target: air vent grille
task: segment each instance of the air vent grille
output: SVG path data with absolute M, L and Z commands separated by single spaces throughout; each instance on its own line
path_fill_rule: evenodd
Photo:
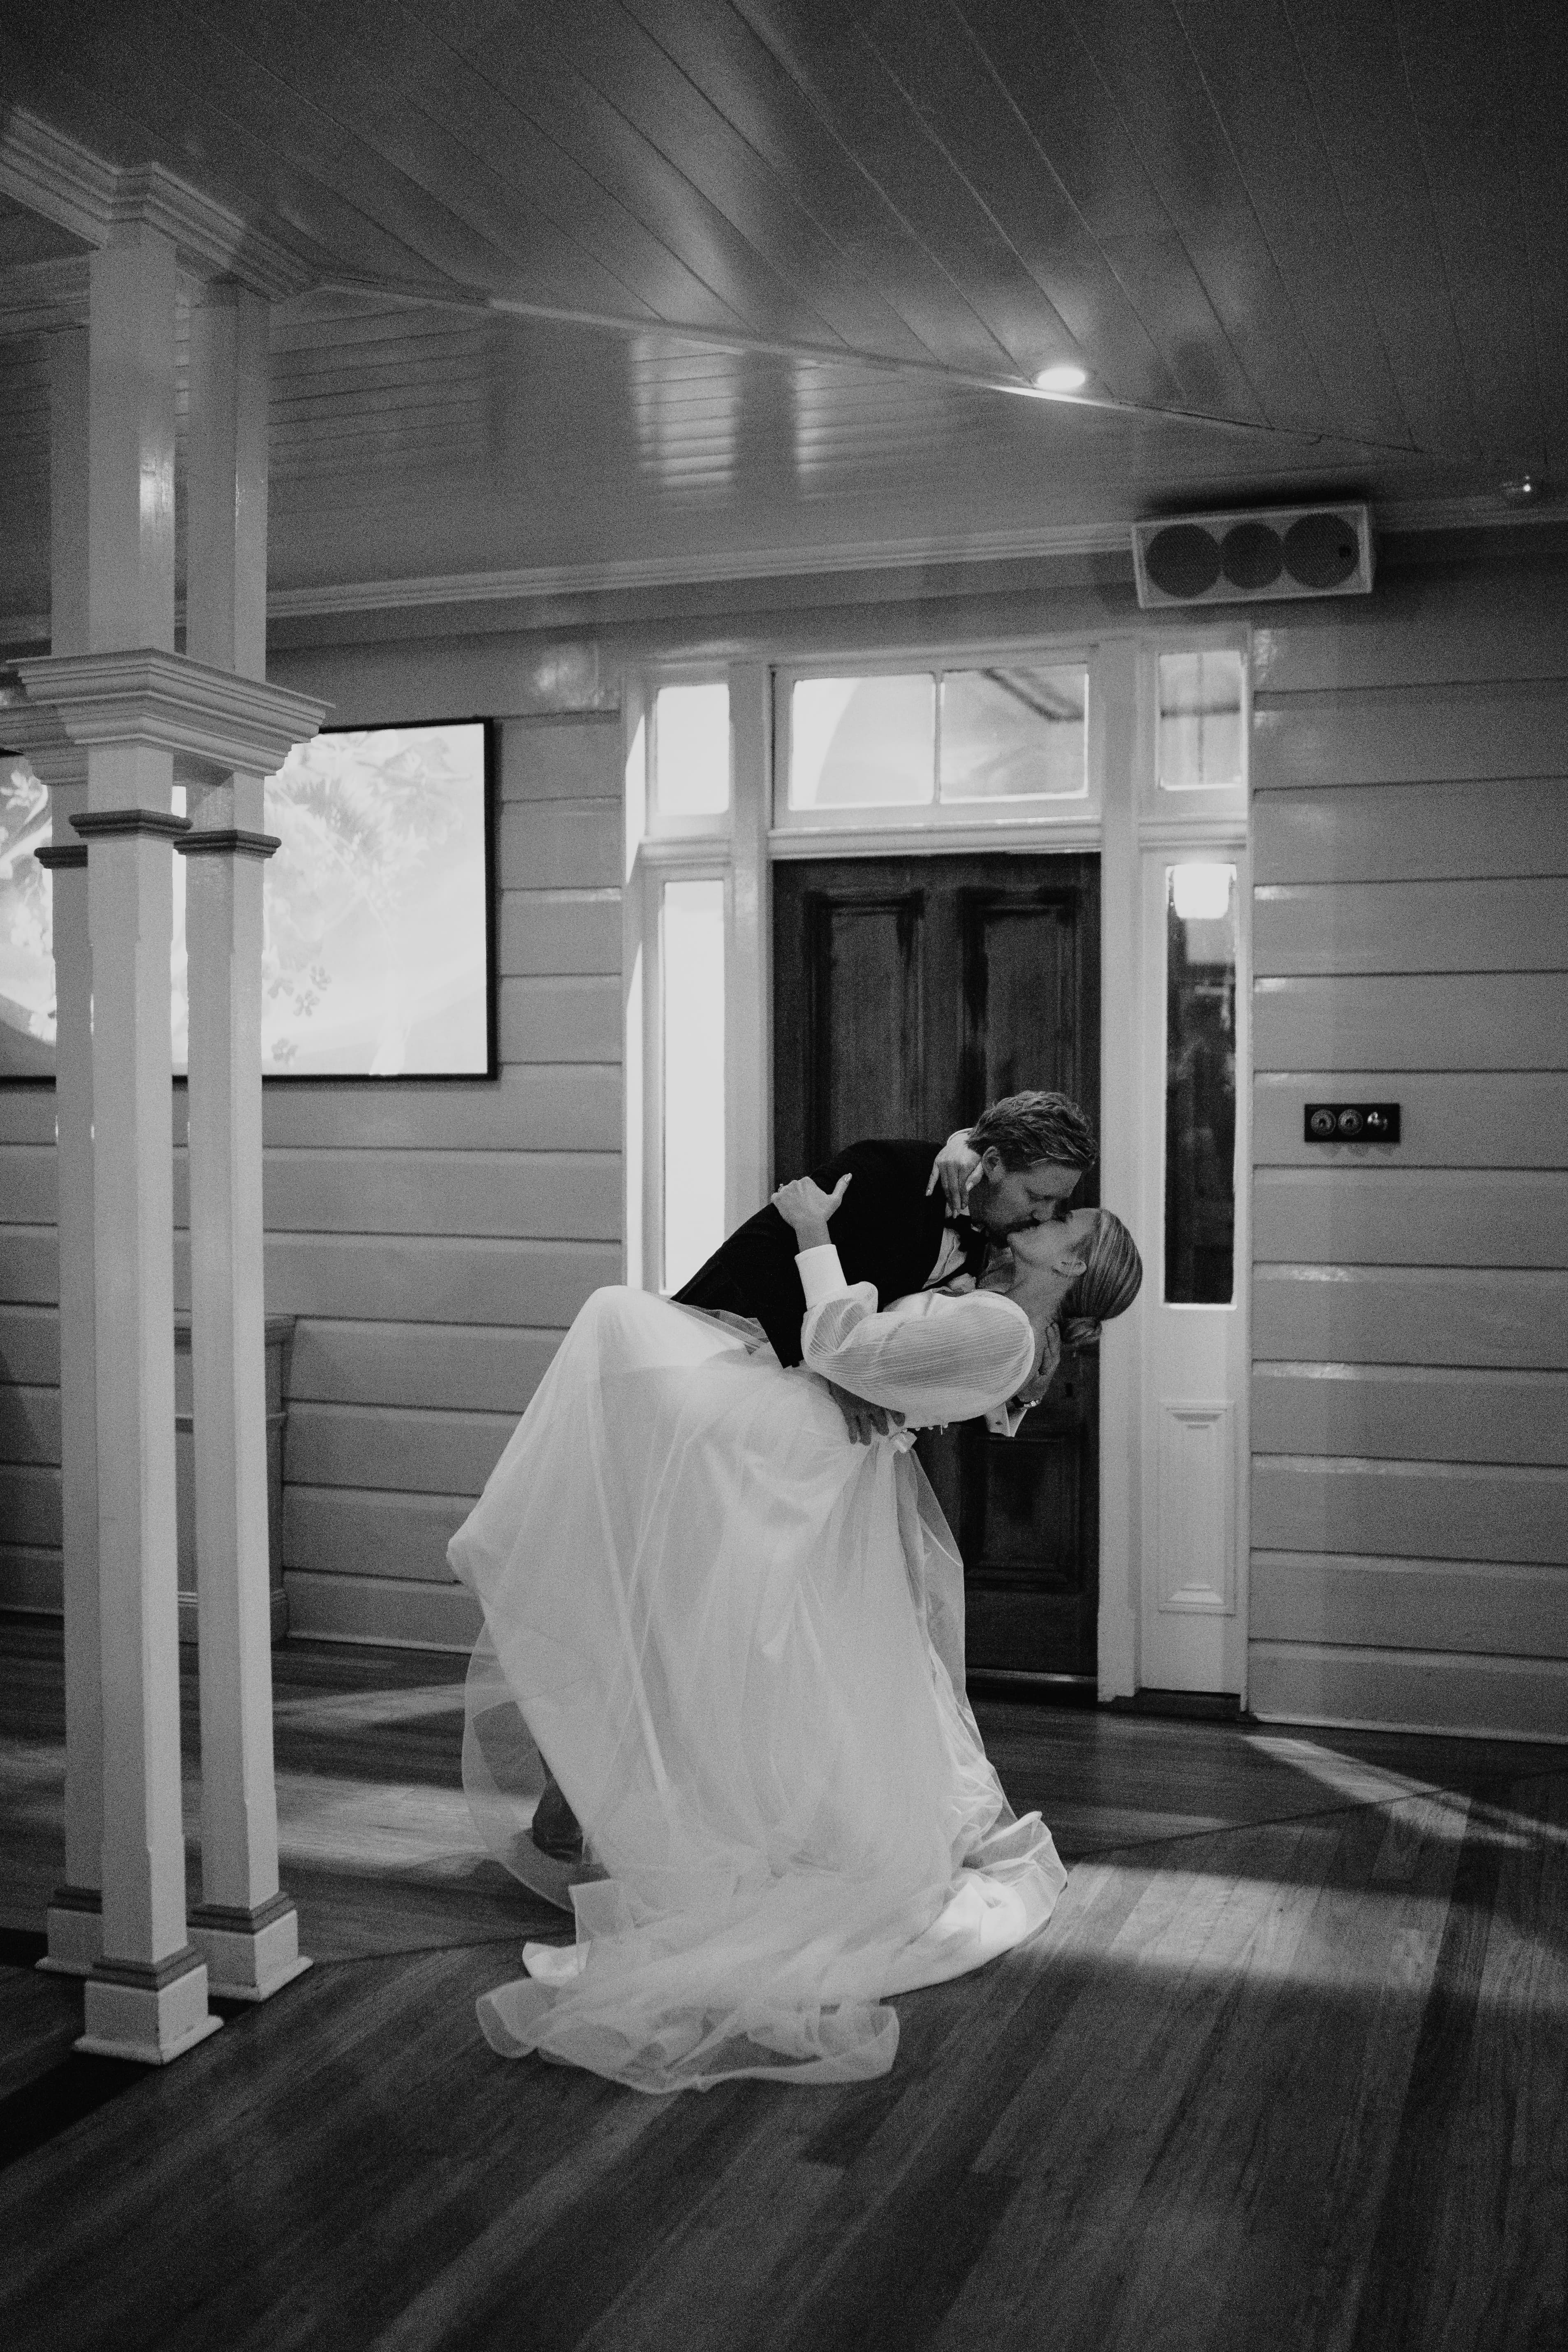
M 1363 504 L 1247 510 L 1173 518 L 1133 524 L 1132 538 L 1139 604 L 1145 608 L 1367 593 L 1373 585 L 1373 556 L 1370 512 Z

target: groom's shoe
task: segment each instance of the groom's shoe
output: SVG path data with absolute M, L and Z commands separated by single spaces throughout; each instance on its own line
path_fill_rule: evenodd
M 552 1859 L 571 1863 L 582 1860 L 583 1842 L 581 1828 L 553 1776 L 549 1776 L 534 1811 L 530 1832 L 535 1847 Z

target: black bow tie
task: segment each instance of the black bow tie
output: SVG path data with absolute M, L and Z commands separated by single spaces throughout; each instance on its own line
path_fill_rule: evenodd
M 962 1244 L 965 1271 L 977 1272 L 984 1263 L 989 1238 L 984 1229 L 970 1217 L 962 1215 L 947 1219 L 947 1224 Z

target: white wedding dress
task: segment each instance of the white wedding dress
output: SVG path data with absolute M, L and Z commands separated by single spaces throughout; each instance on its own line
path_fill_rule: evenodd
M 705 2086 L 739 2074 L 825 2083 L 886 2073 L 899 2035 L 887 1996 L 959 1975 L 1016 1944 L 1047 1920 L 1066 1877 L 1040 1816 L 1013 1817 L 963 1695 L 962 1563 L 907 1436 L 855 1445 L 820 1380 L 781 1366 L 757 1328 L 621 1287 L 596 1292 L 580 1313 L 448 1556 L 486 1613 L 469 1678 L 464 1780 L 480 1832 L 510 1869 L 574 1908 L 576 1946 L 525 1945 L 525 1975 L 479 2002 L 485 2035 L 507 2055 L 536 2051 L 647 2092 Z M 995 1294 L 922 1295 L 879 1314 L 872 1287 L 845 1286 L 831 1248 L 802 1258 L 810 1299 L 802 1338 L 809 1367 L 921 1424 L 964 1418 L 998 1405 L 1027 1378 L 1035 1342 L 1023 1311 Z M 570 1874 L 545 1861 L 526 1834 L 542 1773 L 542 1750 L 585 1832 L 586 1864 Z

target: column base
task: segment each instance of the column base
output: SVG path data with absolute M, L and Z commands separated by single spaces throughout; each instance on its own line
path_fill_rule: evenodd
M 83 1977 L 89 1975 L 100 1956 L 102 1944 L 101 1891 L 66 1884 L 55 1889 L 47 1911 L 47 1951 L 35 1965 L 41 1971 Z
M 283 1893 L 253 1908 L 203 1904 L 188 1915 L 192 1941 L 206 1963 L 211 1992 L 222 1998 L 258 2002 L 267 2000 L 313 1965 L 298 1951 L 298 1916 L 290 1899 Z
M 154 1965 L 99 1958 L 85 1985 L 85 2032 L 74 2045 L 78 2051 L 149 2064 L 165 2064 L 220 2029 L 222 2020 L 207 2011 L 207 1967 L 190 1945 Z

